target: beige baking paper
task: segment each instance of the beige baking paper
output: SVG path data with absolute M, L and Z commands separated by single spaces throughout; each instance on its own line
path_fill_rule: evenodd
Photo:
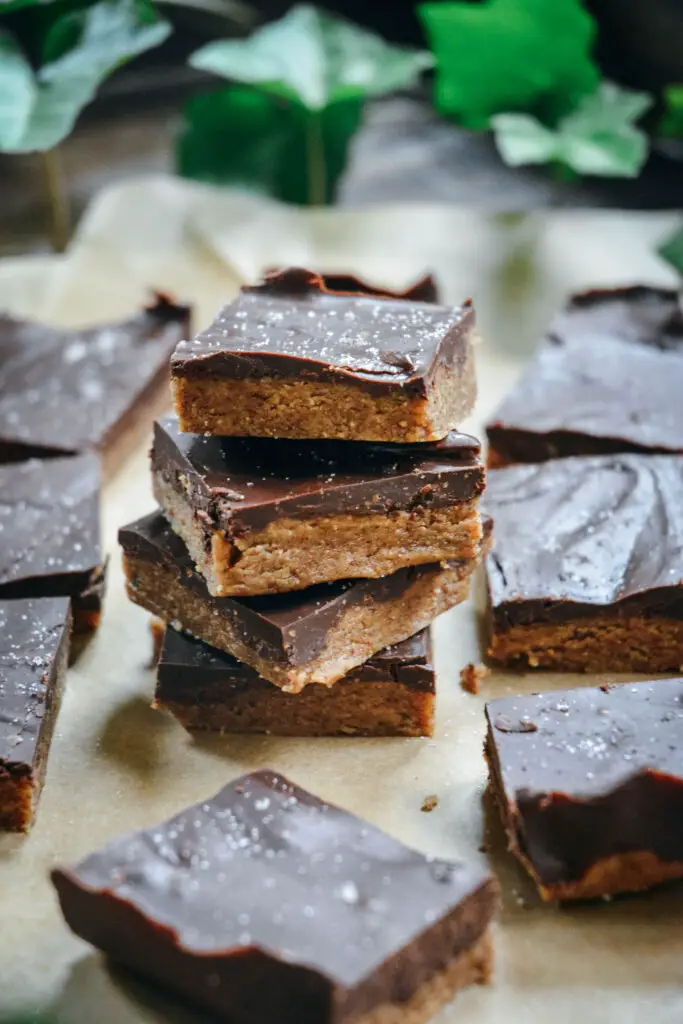
M 107 965 L 100 955 L 72 936 L 63 923 L 47 875 L 52 864 L 72 862 L 119 833 L 151 824 L 210 794 L 239 773 L 268 765 L 375 823 L 416 848 L 444 857 L 477 858 L 483 835 L 483 704 L 486 697 L 564 686 L 586 680 L 543 674 L 490 676 L 479 698 L 463 693 L 457 684 L 460 667 L 479 658 L 474 602 L 442 617 L 435 626 L 439 692 L 437 729 L 433 740 L 320 740 L 234 737 L 194 740 L 170 719 L 149 709 L 154 677 L 146 667 L 151 649 L 146 615 L 125 600 L 116 546 L 116 528 L 152 508 L 145 451 L 138 452 L 106 490 L 103 513 L 106 544 L 114 557 L 102 629 L 69 676 L 36 827 L 29 836 L 0 838 L 0 1014 L 17 1006 L 50 1010 L 59 1024 L 134 1024 L 202 1020 Z M 194 186 L 168 178 L 147 178 L 107 190 L 88 212 L 67 258 L 0 263 L 0 304 L 16 313 L 73 325 L 125 314 L 155 286 L 197 303 L 199 326 L 248 278 L 273 265 L 297 263 L 330 271 L 355 271 L 386 285 L 402 286 L 428 269 L 435 272 L 448 302 L 474 296 L 484 339 L 479 352 L 480 402 L 469 428 L 474 432 L 515 377 L 555 307 L 571 288 L 644 280 L 670 284 L 674 279 L 652 248 L 676 221 L 673 215 L 559 212 L 518 219 L 437 206 L 407 205 L 352 211 L 288 209 L 256 198 Z M 503 886 L 504 906 L 495 933 L 497 961 L 493 986 L 464 992 L 438 1018 L 443 1023 L 661 1024 L 683 1021 L 683 888 L 675 887 L 644 896 L 566 909 L 540 905 L 529 882 L 506 854 L 493 821 L 490 860 Z M 419 810 L 425 797 L 434 793 L 440 802 L 430 814 Z

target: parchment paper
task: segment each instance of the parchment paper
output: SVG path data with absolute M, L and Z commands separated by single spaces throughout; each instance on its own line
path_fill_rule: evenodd
M 138 452 L 106 490 L 103 514 L 106 545 L 114 557 L 102 629 L 70 674 L 36 826 L 28 837 L 0 837 L 0 1015 L 14 1008 L 49 1009 L 61 1024 L 132 1024 L 203 1019 L 107 965 L 98 954 L 69 934 L 46 875 L 52 863 L 70 863 L 121 832 L 151 824 L 210 794 L 239 773 L 268 765 L 361 815 L 418 848 L 445 857 L 477 858 L 484 833 L 483 703 L 487 697 L 581 684 L 586 677 L 492 674 L 477 698 L 460 691 L 457 672 L 469 661 L 479 661 L 476 601 L 443 616 L 434 628 L 439 692 L 436 736 L 430 740 L 324 740 L 234 737 L 193 740 L 171 719 L 149 709 L 154 675 L 146 668 L 151 648 L 146 614 L 125 599 L 115 540 L 117 527 L 152 508 L 145 450 Z M 673 276 L 651 250 L 677 219 L 667 214 L 560 213 L 496 219 L 451 208 L 412 205 L 352 212 L 291 210 L 262 200 L 162 178 L 148 178 L 107 190 L 88 212 L 67 258 L 0 263 L 0 304 L 18 313 L 76 325 L 125 314 L 155 285 L 196 303 L 202 325 L 245 279 L 274 264 L 297 263 L 334 271 L 353 270 L 390 285 L 403 285 L 426 269 L 435 270 L 447 301 L 474 295 L 485 340 L 479 352 L 480 402 L 469 428 L 478 433 L 482 420 L 509 386 L 563 294 L 576 287 L 642 280 L 671 284 Z M 465 991 L 438 1018 L 444 1022 L 606 1022 L 658 1024 L 683 1020 L 683 887 L 672 887 L 647 895 L 570 908 L 540 905 L 531 884 L 505 852 L 497 822 L 488 814 L 489 858 L 503 886 L 504 907 L 496 929 L 497 966 L 492 987 Z M 420 812 L 424 797 L 435 793 L 440 801 L 431 813 Z

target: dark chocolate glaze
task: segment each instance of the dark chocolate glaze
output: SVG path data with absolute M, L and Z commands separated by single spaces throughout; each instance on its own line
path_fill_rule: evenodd
M 320 274 L 327 290 L 338 293 L 373 295 L 386 298 L 437 303 L 439 298 L 436 282 L 432 275 L 426 275 L 403 291 L 397 291 L 375 286 L 362 279 L 350 274 L 326 274 Z
M 236 300 L 220 312 L 212 325 L 193 340 L 180 342 L 170 362 L 173 376 L 210 377 L 219 376 L 234 379 L 278 378 L 350 383 L 376 394 L 403 390 L 409 395 L 424 396 L 439 363 L 459 373 L 467 360 L 475 313 L 469 301 L 459 308 L 373 296 L 351 295 L 327 290 L 322 277 L 312 272 L 294 268 L 268 275 L 260 286 L 244 287 Z
M 67 923 L 79 935 L 123 963 L 236 1024 L 276 1021 L 286 1024 L 339 1024 L 385 1002 L 405 1003 L 420 986 L 478 940 L 491 921 L 497 903 L 496 886 L 485 869 L 427 858 L 353 815 L 320 800 L 267 769 L 238 779 L 213 797 L 158 826 L 117 839 L 70 870 L 56 869 L 52 876 Z
M 663 861 L 683 861 L 683 774 L 681 756 L 683 741 L 683 679 L 670 679 L 604 688 L 587 688 L 499 699 L 486 706 L 489 729 L 488 750 L 493 756 L 499 799 L 508 808 L 517 846 L 531 862 L 542 883 L 578 881 L 593 863 L 610 856 L 635 851 L 650 851 Z M 510 720 L 534 722 L 536 731 L 501 731 L 495 724 L 502 714 Z
M 486 561 L 489 589 L 496 628 L 547 620 L 563 620 L 605 613 L 616 616 L 639 615 L 683 618 L 683 457 L 622 454 L 618 455 L 563 459 L 536 465 L 519 465 L 489 472 L 484 504 L 496 523 L 494 549 Z
M 30 776 L 36 767 L 44 732 L 50 728 L 50 718 L 57 685 L 56 674 L 66 670 L 66 653 L 63 649 L 68 644 L 70 615 L 68 598 L 47 598 L 38 600 L 0 601 L 0 778 Z
M 327 633 L 347 609 L 361 603 L 374 604 L 397 599 L 420 578 L 441 573 L 441 563 L 402 568 L 389 576 L 378 579 L 346 580 L 320 584 L 298 591 L 244 598 L 214 597 L 208 593 L 204 579 L 195 569 L 183 543 L 172 531 L 161 514 L 154 513 L 119 530 L 119 541 L 126 555 L 141 558 L 162 566 L 175 575 L 179 583 L 197 593 L 215 613 L 229 619 L 247 643 L 272 660 L 290 665 L 304 664 L 316 657 L 324 649 Z M 471 565 L 464 561 L 463 565 L 463 575 L 471 569 Z
M 485 487 L 485 470 L 477 455 L 480 444 L 470 436 L 451 432 L 442 442 L 398 445 L 334 441 L 302 441 L 262 438 L 226 438 L 180 433 L 176 419 L 166 419 L 155 424 L 152 470 L 161 474 L 177 490 L 188 497 L 194 508 L 206 513 L 212 526 L 234 536 L 264 529 L 271 521 L 282 518 L 304 519 L 337 514 L 384 514 L 423 507 L 442 508 L 478 497 Z
M 218 650 L 188 635 L 167 626 L 157 670 L 157 696 L 162 696 L 164 700 L 193 704 L 202 703 L 219 703 L 243 691 L 265 691 L 275 694 L 282 692 L 271 683 L 261 678 L 256 671 L 227 653 Z M 423 630 L 415 636 L 381 651 L 335 684 L 335 690 L 346 682 L 360 682 L 392 681 L 413 689 L 433 693 L 435 689 L 435 675 L 431 659 L 431 649 L 428 630 Z M 300 695 L 292 696 L 283 694 L 282 700 L 301 700 Z
M 547 335 L 519 381 L 486 427 L 491 448 L 510 461 L 535 462 L 557 457 L 618 451 L 683 452 L 683 319 L 680 296 L 676 291 L 640 286 L 593 292 L 573 296 L 564 310 L 554 320 Z
M 66 596 L 77 597 L 91 592 L 102 574 L 99 517 L 100 462 L 96 455 L 85 455 L 0 465 L 0 599 L 23 597 Z
M 0 316 L 0 460 L 7 461 L 71 453 L 87 449 L 105 451 L 125 428 L 127 413 L 135 403 L 142 399 L 150 385 L 166 373 L 168 360 L 175 346 L 189 331 L 189 307 L 175 305 L 160 294 L 154 305 L 127 320 L 79 330 L 58 329 L 5 316 Z

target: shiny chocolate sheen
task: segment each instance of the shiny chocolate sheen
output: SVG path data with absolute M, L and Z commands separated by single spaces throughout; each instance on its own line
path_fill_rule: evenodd
M 162 694 L 164 700 L 194 704 L 220 702 L 240 691 L 257 689 L 277 693 L 277 687 L 263 679 L 251 668 L 227 653 L 218 650 L 188 635 L 167 626 L 157 670 L 157 695 Z M 409 639 L 380 651 L 365 663 L 350 671 L 347 676 L 335 683 L 335 689 L 343 685 L 345 680 L 356 682 L 392 681 L 420 691 L 435 692 L 435 675 L 431 659 L 431 648 L 428 630 L 424 630 Z M 300 698 L 284 697 L 290 701 Z
M 505 698 L 488 703 L 486 711 L 489 727 L 487 746 L 501 800 L 509 809 L 520 851 L 528 857 L 543 884 L 578 880 L 595 863 L 609 856 L 650 850 L 662 861 L 683 861 L 683 769 L 681 759 L 683 740 L 683 679 L 662 679 L 652 682 L 570 690 Z M 525 729 L 509 729 L 508 723 L 527 722 Z
M 496 523 L 494 549 L 486 560 L 490 597 L 497 630 L 508 624 L 566 620 L 608 611 L 610 615 L 644 615 L 683 619 L 683 457 L 622 454 L 618 455 L 563 459 L 539 464 L 514 466 L 489 472 L 484 506 Z
M 60 658 L 64 645 L 68 645 L 70 616 L 68 598 L 57 597 L 34 600 L 0 601 L 0 778 L 30 776 L 36 766 L 43 734 L 48 725 L 54 694 L 56 673 L 65 669 L 66 656 Z
M 90 591 L 102 574 L 99 518 L 100 461 L 95 455 L 86 455 L 12 463 L 0 467 L 0 598 L 51 596 L 77 596 Z
M 175 346 L 189 331 L 189 307 L 177 306 L 160 294 L 153 306 L 126 320 L 83 329 L 59 329 L 6 316 L 0 316 L 0 462 L 71 453 L 88 449 L 104 452 L 125 432 L 130 411 L 167 372 L 167 362 Z
M 79 935 L 123 963 L 236 1024 L 278 1020 L 286 1024 L 333 1024 L 354 1019 L 382 1003 L 401 1002 L 483 936 L 497 905 L 496 885 L 484 868 L 434 859 L 412 850 L 362 819 L 323 801 L 269 770 L 240 777 L 212 798 L 155 827 L 119 838 L 71 869 L 57 869 L 52 875 L 67 923 Z
M 486 430 L 494 452 L 508 461 L 533 462 L 574 455 L 607 453 L 615 451 L 683 452 L 683 402 L 679 401 L 683 386 L 683 312 L 679 294 L 672 290 L 637 286 L 575 295 L 557 318 L 516 386 L 500 406 Z
M 204 579 L 195 569 L 183 543 L 173 532 L 162 515 L 155 513 L 119 530 L 119 542 L 127 556 L 138 557 L 161 564 L 173 573 L 182 585 L 196 592 L 215 613 L 231 620 L 247 642 L 274 661 L 291 665 L 305 664 L 319 654 L 324 647 L 327 632 L 348 608 L 363 603 L 379 603 L 397 598 L 419 579 L 442 572 L 441 563 L 402 568 L 389 576 L 378 579 L 348 580 L 319 584 L 300 591 L 243 598 L 215 597 L 208 593 Z
M 193 505 L 209 515 L 214 527 L 220 527 L 230 536 L 261 530 L 277 518 L 302 519 L 339 514 L 384 514 L 423 507 L 442 508 L 476 498 L 485 486 L 485 470 L 477 456 L 479 445 L 475 438 L 452 432 L 443 441 L 411 445 L 367 443 L 348 441 L 302 441 L 262 438 L 224 438 L 181 433 L 174 418 L 155 423 L 152 468 L 174 484 L 180 476 Z
M 221 311 L 212 325 L 193 340 L 180 342 L 171 360 L 173 376 L 209 377 L 218 376 L 236 380 L 268 378 L 351 383 L 369 392 L 383 394 L 397 389 L 416 396 L 424 395 L 439 364 L 459 372 L 467 359 L 475 315 L 470 302 L 459 308 L 372 296 L 329 291 L 320 275 L 295 268 L 270 274 L 261 285 L 243 288 L 237 299 Z

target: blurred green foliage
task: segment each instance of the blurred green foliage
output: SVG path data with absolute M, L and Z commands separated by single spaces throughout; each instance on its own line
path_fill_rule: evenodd
M 413 85 L 434 60 L 429 52 L 390 45 L 378 36 L 344 19 L 305 4 L 296 6 L 281 19 L 266 25 L 244 40 L 227 40 L 210 43 L 191 57 L 192 66 L 241 84 L 192 100 L 185 111 L 185 127 L 179 141 L 177 161 L 181 173 L 204 180 L 243 184 L 290 202 L 326 203 L 333 198 L 334 186 L 344 166 L 348 145 L 360 122 L 364 100 Z

